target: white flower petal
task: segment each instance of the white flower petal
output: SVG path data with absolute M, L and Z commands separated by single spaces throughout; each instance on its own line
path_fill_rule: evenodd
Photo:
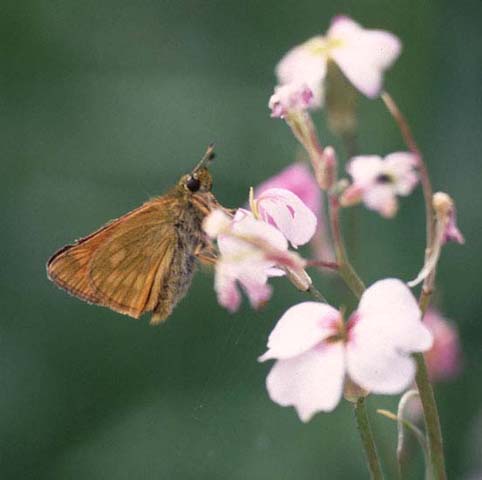
M 356 340 L 352 343 L 348 344 L 346 352 L 347 372 L 354 382 L 366 390 L 382 394 L 393 394 L 402 392 L 413 383 L 416 369 L 414 360 L 408 354 L 397 354 L 397 352 L 380 344 L 380 339 L 373 339 L 372 343 L 364 341 L 362 345 L 360 340 Z
M 297 195 L 288 190 L 280 188 L 273 188 L 263 192 L 256 200 L 262 218 L 267 222 L 271 219 L 275 226 L 279 229 L 295 248 L 310 241 L 316 230 L 317 220 L 312 210 L 305 205 Z
M 398 195 L 406 196 L 411 193 L 418 182 L 419 178 L 415 170 L 417 164 L 417 160 L 415 156 L 408 152 L 395 152 L 388 155 L 384 158 L 386 173 L 390 174 L 394 179 L 394 189 Z
M 390 278 L 376 282 L 365 291 L 361 298 L 357 312 L 358 320 L 354 328 L 354 332 L 366 332 L 370 334 L 379 334 L 377 338 L 381 343 L 388 344 L 404 352 L 419 352 L 429 350 L 432 344 L 432 335 L 421 321 L 421 311 L 415 298 L 405 283 L 398 279 Z
M 276 74 L 280 84 L 305 84 L 310 88 L 313 93 L 313 107 L 321 106 L 323 99 L 322 83 L 326 75 L 326 59 L 322 56 L 312 51 L 303 44 L 292 49 L 281 59 L 276 68 Z
M 269 359 L 284 359 L 296 356 L 312 348 L 323 340 L 337 332 L 336 324 L 340 319 L 340 312 L 327 304 L 316 302 L 304 302 L 293 306 L 286 311 L 277 324 L 271 333 L 268 340 L 268 351 L 260 358 L 260 362 Z
M 202 225 L 204 230 L 210 238 L 216 238 L 223 230 L 228 229 L 230 225 L 232 220 L 223 210 L 219 209 L 215 209 L 205 218 Z
M 236 235 L 247 238 L 258 239 L 268 243 L 273 247 L 280 250 L 287 250 L 288 244 L 284 235 L 275 227 L 265 222 L 255 219 L 251 212 L 245 210 L 239 209 L 236 214 L 232 226 L 232 231 L 234 235 Z
M 338 404 L 342 394 L 344 379 L 344 349 L 341 343 L 323 345 L 293 358 L 277 361 L 268 375 L 266 382 L 268 393 L 273 401 L 283 406 L 294 406 L 301 420 L 305 422 L 309 421 L 314 414 L 319 411 L 332 411 Z
M 353 320 L 354 324 L 349 327 L 349 338 L 347 346 L 347 369 L 352 379 L 364 388 L 379 393 L 394 393 L 401 392 L 413 381 L 415 373 L 415 365 L 409 354 L 429 350 L 432 344 L 432 335 L 421 321 L 421 312 L 416 301 L 411 292 L 403 282 L 397 279 L 385 279 L 374 284 L 363 294 Z
M 364 29 L 354 21 L 346 17 L 341 17 L 334 21 L 328 32 L 327 37 L 340 42 L 340 46 L 332 49 L 331 56 L 346 76 L 355 87 L 370 98 L 376 97 L 381 91 L 384 71 L 394 62 L 401 52 L 401 43 L 395 35 L 385 31 Z
M 366 206 L 370 209 L 378 212 L 386 218 L 390 218 L 394 216 L 398 209 L 398 202 L 392 186 L 383 184 L 379 185 L 375 184 L 363 193 L 363 200 Z
M 352 159 L 345 170 L 352 176 L 355 184 L 363 189 L 371 186 L 379 174 L 380 175 L 383 171 L 383 161 L 380 156 L 372 155 L 365 156 L 357 156 Z

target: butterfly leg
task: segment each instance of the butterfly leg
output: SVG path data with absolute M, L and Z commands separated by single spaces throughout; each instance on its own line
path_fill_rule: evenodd
M 217 255 L 215 250 L 212 245 L 207 245 L 199 244 L 194 253 L 195 257 L 204 265 L 215 265 L 217 261 Z

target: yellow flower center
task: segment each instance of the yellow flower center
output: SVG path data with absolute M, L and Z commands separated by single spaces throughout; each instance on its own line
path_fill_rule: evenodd
M 329 38 L 321 36 L 316 36 L 304 43 L 304 47 L 308 50 L 314 55 L 320 55 L 324 56 L 329 57 L 330 53 L 332 50 L 343 46 L 343 40 L 338 38 Z

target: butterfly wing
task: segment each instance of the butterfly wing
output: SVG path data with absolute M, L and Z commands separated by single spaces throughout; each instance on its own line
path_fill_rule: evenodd
M 107 306 L 118 312 L 137 318 L 145 311 L 155 311 L 153 322 L 159 321 L 167 317 L 172 309 L 173 305 L 167 308 L 168 304 L 179 299 L 169 286 L 175 287 L 172 277 L 179 269 L 179 264 L 185 264 L 188 259 L 193 265 L 194 259 L 191 254 L 194 247 L 180 242 L 175 223 L 182 214 L 182 209 L 176 198 L 164 196 L 149 202 L 130 213 L 112 222 L 91 235 L 59 251 L 52 257 L 47 266 L 49 277 L 58 285 L 74 295 L 89 302 Z M 186 272 L 192 276 L 193 266 Z

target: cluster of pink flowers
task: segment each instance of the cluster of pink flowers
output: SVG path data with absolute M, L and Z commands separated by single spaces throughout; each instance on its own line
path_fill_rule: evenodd
M 334 18 L 326 35 L 314 37 L 287 53 L 276 67 L 278 83 L 269 102 L 272 116 L 284 119 L 309 155 L 314 171 L 314 176 L 304 164 L 293 164 L 249 193 L 249 208 L 240 208 L 233 214 L 220 209 L 213 212 L 205 219 L 204 228 L 209 237 L 217 243 L 219 254 L 215 268 L 215 288 L 219 303 L 233 313 L 240 308 L 242 289 L 255 309 L 269 301 L 272 289 L 268 282 L 271 277 L 285 276 L 301 291 L 314 291 L 312 281 L 305 269 L 322 262 L 310 261 L 298 253 L 298 247 L 321 240 L 327 252 L 333 257 L 321 194 L 325 190 L 334 216 L 338 209 L 361 203 L 386 218 L 393 218 L 399 209 L 398 197 L 410 195 L 422 176 L 419 152 L 394 152 L 383 157 L 376 155 L 357 155 L 347 162 L 346 171 L 352 179 L 337 179 L 338 162 L 333 148 L 321 148 L 308 112 L 323 105 L 325 80 L 329 62 L 334 62 L 349 82 L 364 95 L 373 99 L 381 93 L 384 73 L 400 54 L 402 44 L 392 33 L 366 29 L 347 17 L 342 16 Z M 390 394 L 401 393 L 413 383 L 416 369 L 412 354 L 426 351 L 430 374 L 435 381 L 453 376 L 460 370 L 460 350 L 456 332 L 434 309 L 428 312 L 423 322 L 421 309 L 406 283 L 396 278 L 378 280 L 362 294 L 357 308 L 346 319 L 344 309 L 336 308 L 323 301 L 305 301 L 290 307 L 281 317 L 269 337 L 266 353 L 259 357 L 259 361 L 276 360 L 265 382 L 272 401 L 284 406 L 294 406 L 301 420 L 308 421 L 316 412 L 334 410 L 345 392 L 348 399 L 353 388 L 361 396 L 369 393 Z M 427 253 L 422 270 L 409 287 L 426 280 L 434 271 L 443 245 L 448 241 L 463 243 L 464 239 L 456 224 L 454 202 L 447 194 L 437 193 L 433 198 L 436 226 L 433 248 Z M 336 232 L 332 230 L 338 262 L 342 246 Z M 338 228 L 336 218 L 331 230 Z

